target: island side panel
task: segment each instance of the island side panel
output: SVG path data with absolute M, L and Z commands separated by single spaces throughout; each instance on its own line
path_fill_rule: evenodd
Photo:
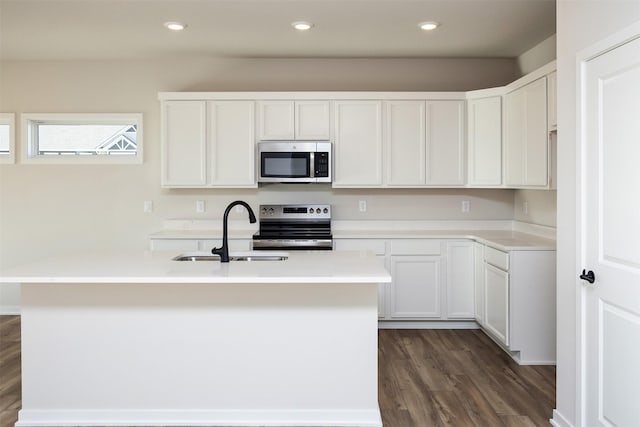
M 230 425 L 381 425 L 377 399 L 377 284 L 117 284 L 24 284 L 22 322 L 23 405 L 17 425 Z

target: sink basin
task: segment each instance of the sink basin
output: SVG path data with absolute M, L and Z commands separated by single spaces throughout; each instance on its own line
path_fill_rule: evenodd
M 288 259 L 288 253 L 280 252 L 255 252 L 247 252 L 231 253 L 229 257 L 229 261 L 283 261 Z M 199 252 L 187 253 L 178 255 L 171 260 L 178 261 L 220 261 L 220 256 Z
M 220 257 L 217 255 L 198 255 L 182 254 L 172 258 L 172 260 L 177 261 L 220 261 Z
M 253 255 L 249 256 L 229 256 L 230 261 L 282 261 L 288 259 L 288 256 L 276 255 Z

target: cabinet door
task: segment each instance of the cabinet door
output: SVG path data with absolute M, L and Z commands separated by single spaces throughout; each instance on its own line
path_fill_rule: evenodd
M 440 318 L 441 314 L 440 303 L 440 293 L 441 281 L 440 276 L 441 260 L 439 256 L 391 256 L 391 265 L 392 282 L 390 288 L 390 318 Z
M 520 186 L 524 183 L 523 158 L 525 115 L 525 99 L 524 90 L 520 89 L 509 93 L 504 98 L 504 142 L 505 164 L 505 184 L 508 186 Z
M 295 136 L 294 127 L 294 101 L 259 101 L 257 118 L 258 126 L 258 140 L 293 140 Z
M 211 150 L 210 162 L 211 168 L 210 178 L 212 186 L 231 187 L 256 187 L 255 170 L 254 101 L 211 101 L 207 104 L 209 137 Z
M 547 118 L 547 93 L 546 78 L 541 78 L 531 83 L 525 87 L 526 105 L 526 114 L 525 119 L 526 127 L 524 157 L 524 186 L 548 186 L 548 141 Z
M 165 187 L 198 187 L 207 185 L 207 171 L 206 101 L 163 101 L 161 108 L 161 121 L 162 125 L 161 138 L 161 157 L 162 161 L 161 174 L 161 185 Z
M 385 119 L 386 129 L 385 133 L 386 155 L 386 183 L 391 186 L 411 186 L 426 185 L 426 139 L 425 122 L 426 118 L 424 101 L 387 101 L 385 105 Z
M 329 111 L 329 101 L 295 101 L 295 140 L 330 140 Z
M 374 187 L 382 185 L 382 146 L 381 101 L 357 100 L 355 101 L 335 101 L 335 110 L 334 132 L 335 140 L 335 162 L 333 187 Z
M 483 327 L 485 323 L 485 287 L 484 264 L 484 252 L 483 254 L 484 245 L 479 243 L 474 243 L 474 287 L 475 309 L 475 320 Z
M 464 101 L 430 101 L 426 103 L 427 113 L 427 136 L 426 140 L 427 146 L 427 185 L 463 185 L 465 180 L 465 150 L 465 105 Z
M 485 327 L 499 340 L 506 345 L 509 345 L 509 277 L 508 273 L 489 264 L 485 264 L 484 268 L 485 276 Z
M 469 241 L 467 242 L 459 241 L 461 242 L 446 242 L 446 286 L 447 318 L 452 319 L 460 318 L 469 319 L 474 319 L 475 304 L 474 291 L 474 243 Z
M 546 187 L 548 183 L 548 175 L 547 166 L 548 162 L 547 119 L 546 76 L 521 88 L 514 90 L 505 96 L 504 134 L 505 138 L 505 182 L 507 186 L 517 187 L 522 186 L 529 186 Z
M 468 185 L 473 186 L 498 186 L 502 184 L 502 98 L 497 96 L 471 100 L 468 103 Z

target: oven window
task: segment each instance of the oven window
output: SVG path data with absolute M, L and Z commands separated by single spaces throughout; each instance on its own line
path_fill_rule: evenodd
M 265 152 L 262 155 L 262 177 L 289 177 L 293 178 L 300 177 L 309 177 L 309 153 L 291 153 Z

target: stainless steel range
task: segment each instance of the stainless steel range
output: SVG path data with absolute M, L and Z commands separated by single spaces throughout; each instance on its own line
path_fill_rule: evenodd
M 295 204 L 293 205 L 260 205 L 259 214 L 259 230 L 253 237 L 253 249 L 258 250 L 332 250 L 333 244 L 331 230 L 331 205 L 311 204 L 307 205 Z

